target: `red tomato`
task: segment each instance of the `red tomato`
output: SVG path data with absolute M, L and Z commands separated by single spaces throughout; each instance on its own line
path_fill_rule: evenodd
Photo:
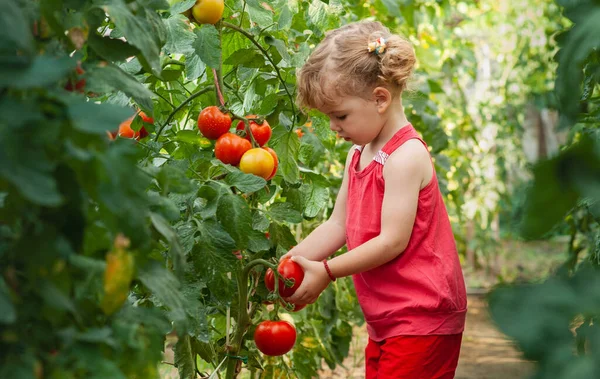
M 270 139 L 272 134 L 272 130 L 270 126 L 265 119 L 261 125 L 258 124 L 254 121 L 250 121 L 250 128 L 253 136 L 255 140 L 261 147 L 265 145 Z M 243 121 L 239 121 L 236 128 L 238 130 L 245 130 L 245 125 Z M 246 118 L 257 118 L 257 115 L 247 115 Z M 250 136 L 246 136 L 246 139 L 250 141 Z
M 275 175 L 277 171 L 278 167 L 278 158 L 276 153 L 272 148 L 268 147 L 264 147 L 262 148 L 266 150 L 270 153 L 274 160 L 274 166 L 273 170 L 270 175 L 270 176 L 265 179 L 268 180 L 272 179 Z
M 209 106 L 201 111 L 198 118 L 197 125 L 202 135 L 211 140 L 217 140 L 219 137 L 228 132 L 231 126 L 231 118 L 229 115 L 222 113 L 217 106 Z
M 240 160 L 239 167 L 242 172 L 255 175 L 267 179 L 270 177 L 274 169 L 274 160 L 271 154 L 263 148 L 253 148 L 244 153 Z
M 245 153 L 252 148 L 251 143 L 245 139 L 233 133 L 225 133 L 218 138 L 215 147 L 215 156 L 224 163 L 236 166 L 240 163 L 240 160 Z
M 274 356 L 282 355 L 290 351 L 294 346 L 296 339 L 296 330 L 293 325 L 286 321 L 262 321 L 257 327 L 254 334 L 254 340 L 258 349 L 265 355 Z
M 294 262 L 289 257 L 279 262 L 278 269 L 279 274 L 285 279 L 290 279 L 295 281 L 292 287 L 286 287 L 284 282 L 281 278 L 279 281 L 279 294 L 283 297 L 288 297 L 294 294 L 295 292 L 301 284 L 304 277 L 304 273 L 301 266 Z M 268 290 L 272 292 L 275 290 L 274 272 L 269 268 L 265 275 L 265 284 Z
M 76 77 L 75 79 L 71 77 L 68 81 L 64 88 L 68 91 L 72 92 L 75 91 L 82 93 L 85 92 L 86 80 L 85 78 L 80 78 L 85 72 L 81 67 L 79 63 L 78 64 L 76 68 Z

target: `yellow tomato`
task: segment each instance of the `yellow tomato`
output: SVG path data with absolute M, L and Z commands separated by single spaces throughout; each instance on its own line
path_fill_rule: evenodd
M 222 16 L 224 9 L 224 0 L 197 0 L 196 4 L 192 8 L 192 13 L 194 18 L 198 23 L 203 24 L 214 24 L 220 20 Z
M 242 172 L 252 174 L 268 179 L 271 175 L 274 169 L 274 158 L 267 150 L 260 148 L 253 148 L 244 153 L 240 161 L 239 167 Z

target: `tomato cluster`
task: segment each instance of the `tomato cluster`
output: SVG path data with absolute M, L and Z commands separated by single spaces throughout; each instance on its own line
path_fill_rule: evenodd
M 296 340 L 296 330 L 294 326 L 286 321 L 262 321 L 257 327 L 254 334 L 254 340 L 257 347 L 263 354 L 271 356 L 283 355 L 292 349 Z M 281 297 L 288 297 L 294 294 L 301 284 L 304 278 L 304 272 L 301 266 L 294 262 L 289 257 L 280 261 L 277 270 L 280 276 L 278 287 L 278 292 Z M 275 275 L 272 269 L 268 268 L 264 279 L 267 289 L 271 292 L 275 292 Z M 302 309 L 307 305 L 298 305 L 294 304 L 293 313 Z M 286 282 L 292 282 L 291 285 L 286 285 Z
M 242 172 L 256 175 L 268 180 L 272 179 L 275 175 L 278 167 L 278 160 L 276 152 L 272 149 L 264 146 L 272 136 L 272 130 L 267 120 L 261 120 L 254 115 L 245 116 L 250 120 L 251 137 L 248 133 L 243 137 L 235 133 L 230 132 L 232 121 L 230 116 L 224 113 L 216 106 L 208 106 L 200 112 L 197 123 L 198 128 L 203 136 L 212 140 L 216 140 L 215 147 L 215 156 L 224 163 L 239 167 Z M 245 121 L 239 121 L 236 127 L 237 133 L 245 133 Z M 252 148 L 253 140 L 259 147 Z

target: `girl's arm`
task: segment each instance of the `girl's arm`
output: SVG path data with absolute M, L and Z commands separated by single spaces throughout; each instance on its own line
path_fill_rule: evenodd
M 301 256 L 314 261 L 321 261 L 334 253 L 342 247 L 346 241 L 346 232 L 345 228 L 346 216 L 346 207 L 348 183 L 347 174 L 354 150 L 352 147 L 347 156 L 343 179 L 334 207 L 334 209 L 329 219 L 320 225 L 295 247 L 282 257 L 281 259 L 293 256 Z
M 364 272 L 389 262 L 403 252 L 409 242 L 415 220 L 420 189 L 427 183 L 433 171 L 429 154 L 420 141 L 416 140 L 410 140 L 390 156 L 384 165 L 385 193 L 382 206 L 381 219 L 381 231 L 379 235 L 350 251 L 327 262 L 334 277 L 342 277 Z M 305 277 L 302 284 L 289 301 L 300 304 L 314 302 L 320 293 L 328 284 L 330 280 L 322 262 L 311 262 L 296 256 L 293 260 L 302 265 L 305 272 Z

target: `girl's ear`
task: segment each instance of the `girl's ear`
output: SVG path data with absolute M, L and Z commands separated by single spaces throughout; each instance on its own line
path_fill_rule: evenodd
M 380 114 L 384 113 L 390 105 L 392 101 L 392 95 L 390 91 L 384 87 L 376 87 L 373 91 L 373 98 L 376 104 L 377 109 Z

